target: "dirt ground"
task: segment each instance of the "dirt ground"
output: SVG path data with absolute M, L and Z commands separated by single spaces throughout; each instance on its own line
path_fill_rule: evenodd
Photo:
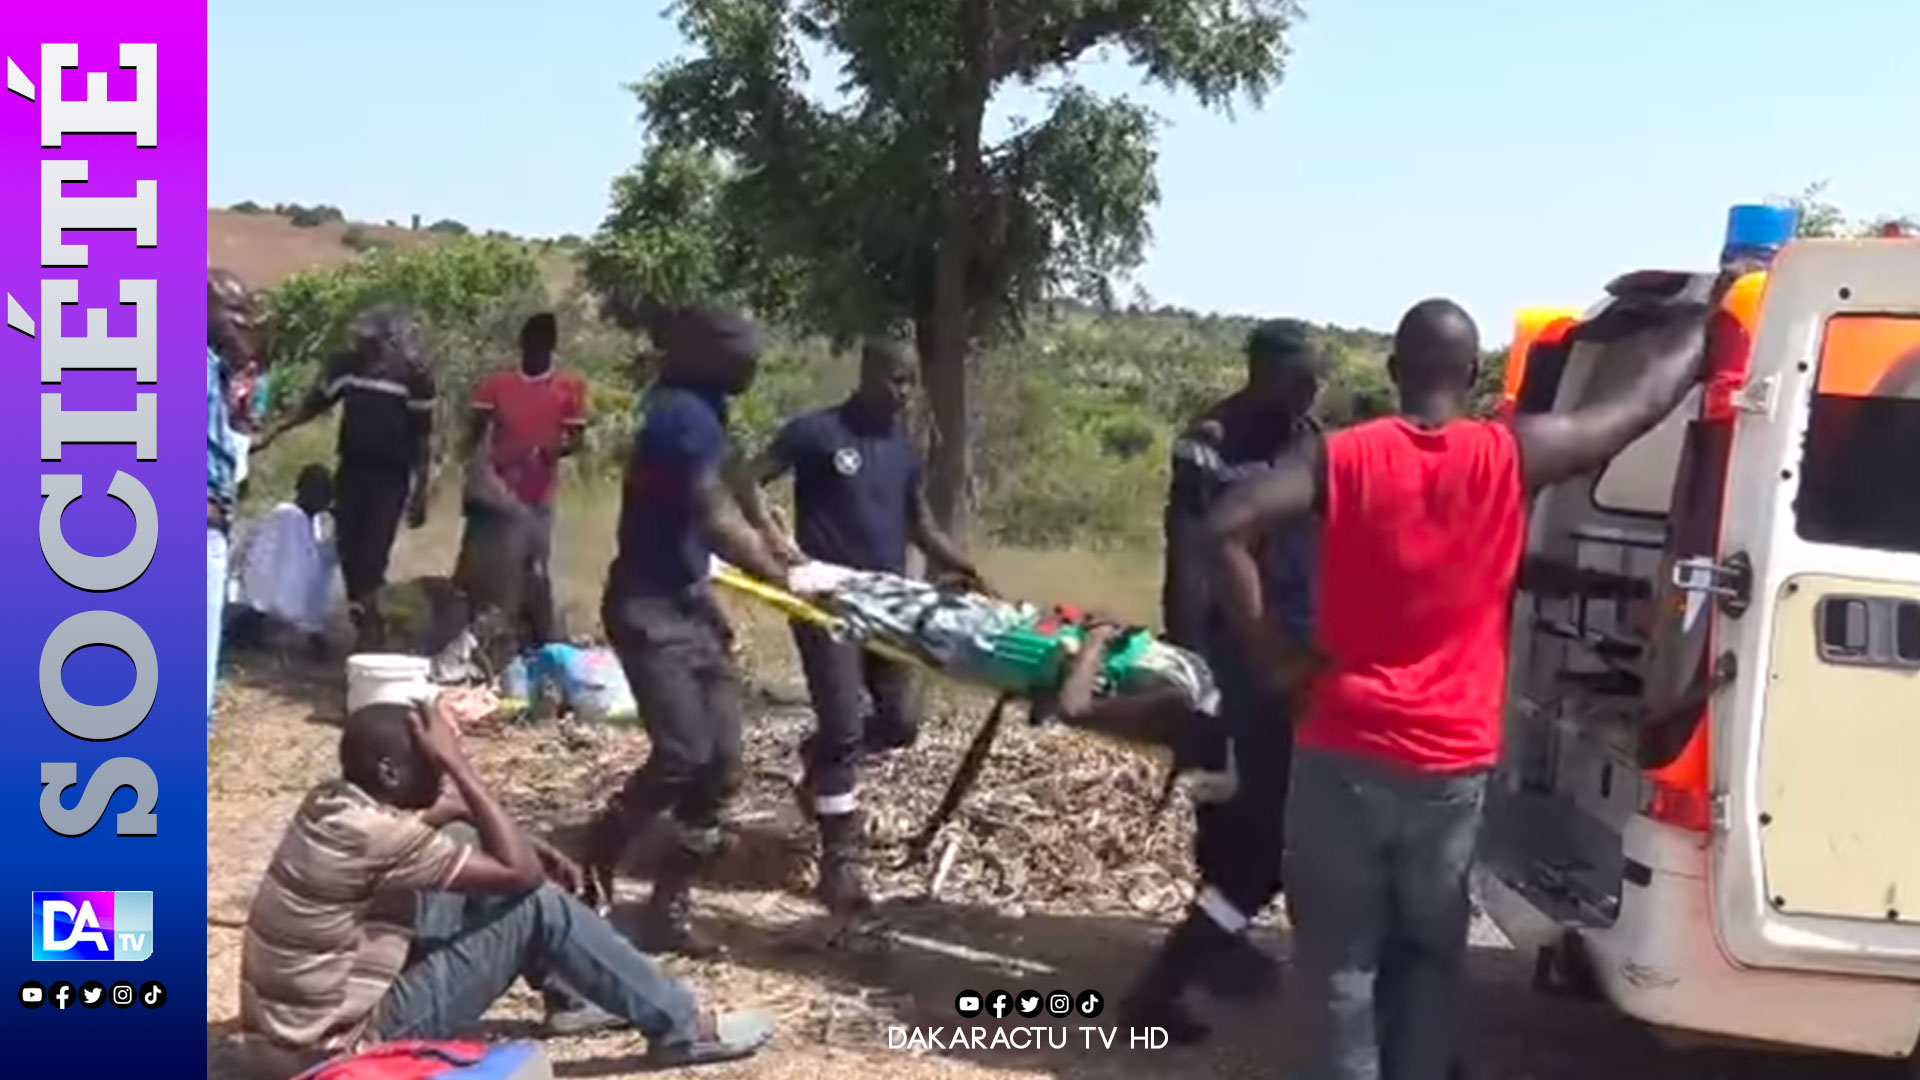
M 1186 823 L 1178 813 L 1150 821 L 1130 817 L 1137 767 L 1106 748 L 1055 749 L 1047 732 L 1013 731 L 1006 753 L 1017 760 L 1061 760 L 1063 773 L 1105 768 L 1109 781 L 1073 785 L 1072 803 L 1034 801 L 998 834 L 974 821 L 964 861 L 979 877 L 927 899 L 918 873 L 885 875 L 881 897 L 891 940 L 854 947 L 829 947 L 816 909 L 805 897 L 809 835 L 790 796 L 795 746 L 808 723 L 777 628 L 748 621 L 747 663 L 764 689 L 749 739 L 747 788 L 737 814 L 743 840 L 699 897 L 701 918 L 731 949 L 724 963 L 669 963 L 716 1005 L 768 1007 L 782 1022 L 773 1047 L 754 1061 L 704 1071 L 714 1077 L 807 1078 L 1050 1076 L 1064 1078 L 1283 1075 L 1292 1040 L 1282 1003 L 1232 1007 L 1201 1001 L 1216 1036 L 1195 1050 L 1127 1050 L 1124 1031 L 1111 1049 L 1084 1047 L 1079 1025 L 1113 1026 L 1112 1012 L 1095 1021 L 1051 1021 L 1071 1028 L 1068 1049 L 925 1052 L 888 1048 L 888 1030 L 956 1025 L 953 1002 L 960 990 L 1095 990 L 1116 1000 L 1181 900 L 1137 888 L 1115 904 L 1084 900 L 1071 883 L 1048 886 L 1009 853 L 1023 834 L 1038 837 L 1049 818 L 1059 835 L 1119 833 L 1058 857 L 1088 860 L 1072 877 L 1177 871 Z M 257 660 L 237 664 L 224 690 L 209 766 L 209 1080 L 238 1080 L 245 1075 L 234 1047 L 240 931 L 253 889 L 289 815 L 310 785 L 332 773 L 343 689 L 337 672 Z M 1907 1074 L 1898 1064 L 1720 1051 L 1676 1051 L 1600 1007 L 1530 994 L 1529 964 L 1484 927 L 1476 931 L 1467 1047 L 1474 1077 L 1486 1080 L 1681 1080 L 1890 1080 Z M 560 838 L 644 754 L 645 736 L 628 730 L 496 725 L 476 730 L 470 739 L 485 774 L 525 822 Z M 1056 557 L 990 558 L 986 568 L 1015 592 L 1025 583 L 1080 591 L 1060 598 L 1124 609 L 1149 602 L 1149 592 L 1115 596 L 1121 570 L 1064 577 Z M 641 1073 L 638 1037 L 614 1034 L 549 1042 L 561 1076 L 618 1079 Z M 912 755 L 949 769 L 971 729 L 961 700 L 930 696 L 926 737 Z M 530 1038 L 538 1006 L 532 994 L 517 989 L 489 1015 L 485 1035 Z M 878 822 L 880 849 L 894 848 L 938 791 L 914 790 L 900 812 Z M 445 551 L 445 534 L 410 536 L 397 562 L 420 573 Z M 913 762 L 880 765 L 869 782 L 873 790 L 926 787 Z M 621 884 L 625 913 L 645 895 L 644 860 Z M 985 779 L 1006 814 L 1017 779 Z M 1261 931 L 1278 955 L 1286 953 L 1283 926 Z

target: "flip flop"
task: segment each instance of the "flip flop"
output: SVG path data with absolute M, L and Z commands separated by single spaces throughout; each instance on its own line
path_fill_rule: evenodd
M 680 1043 L 650 1046 L 646 1055 L 647 1064 L 660 1068 L 713 1064 L 748 1058 L 759 1052 L 771 1039 L 774 1028 L 773 1017 L 757 1009 L 720 1013 L 716 1018 L 713 1036 Z

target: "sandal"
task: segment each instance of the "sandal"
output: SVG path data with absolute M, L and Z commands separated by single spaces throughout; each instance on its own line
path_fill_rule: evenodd
M 739 1060 L 755 1055 L 770 1041 L 774 1028 L 773 1017 L 757 1009 L 714 1014 L 710 1023 L 702 1023 L 703 1033 L 692 1040 L 670 1044 L 653 1044 L 649 1048 L 645 1057 L 649 1065 L 661 1068 L 710 1064 Z

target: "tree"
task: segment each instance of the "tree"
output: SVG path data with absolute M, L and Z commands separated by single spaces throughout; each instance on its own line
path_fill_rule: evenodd
M 728 183 L 728 172 L 710 155 L 661 146 L 646 156 L 640 166 L 613 180 L 609 215 L 579 258 L 583 277 L 600 301 L 603 317 L 629 331 L 643 331 L 645 303 L 681 304 L 696 301 L 729 300 L 763 313 L 786 314 L 792 307 L 793 279 L 800 269 L 790 261 L 771 256 L 752 238 L 751 217 L 728 203 L 737 190 Z
M 1798 236 L 1804 238 L 1863 238 L 1877 236 L 1888 226 L 1902 226 L 1909 229 L 1920 227 L 1920 221 L 1909 215 L 1884 214 L 1870 219 L 1853 219 L 1825 197 L 1827 181 L 1811 183 L 1788 202 L 1799 210 Z
M 1228 110 L 1239 99 L 1259 104 L 1283 75 L 1287 32 L 1299 14 L 1293 0 L 682 0 L 677 13 L 696 56 L 667 64 L 636 87 L 652 143 L 632 186 L 643 186 L 669 168 L 705 169 L 715 223 L 726 244 L 717 264 L 678 255 L 674 221 L 646 214 L 625 221 L 619 192 L 599 246 L 656 244 L 638 263 L 684 283 L 720 278 L 721 292 L 779 303 L 786 318 L 836 337 L 910 329 L 918 345 L 930 410 L 928 496 L 944 526 L 963 523 L 971 466 L 970 359 L 985 339 L 1021 330 L 1021 316 L 1040 299 L 1069 294 L 1108 304 L 1116 278 L 1139 264 L 1149 237 L 1148 212 L 1157 200 L 1152 116 L 1130 100 L 1101 97 L 1072 81 L 1074 64 L 1094 50 L 1111 49 L 1129 58 L 1152 82 L 1189 91 L 1206 106 Z M 985 130 L 988 106 L 999 89 L 1062 75 L 1046 116 L 995 142 Z M 843 103 L 810 97 L 803 50 L 826 53 L 842 74 Z

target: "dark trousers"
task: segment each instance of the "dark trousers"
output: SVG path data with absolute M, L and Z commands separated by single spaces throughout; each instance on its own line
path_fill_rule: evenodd
M 918 732 L 913 672 L 850 644 L 838 642 L 818 626 L 796 622 L 792 624 L 793 639 L 800 656 L 816 720 L 815 731 L 806 744 L 807 789 L 813 794 L 816 812 L 827 814 L 851 812 L 858 760 L 866 747 L 895 747 L 910 744 Z
M 1264 723 L 1247 727 L 1232 741 L 1238 783 L 1231 797 L 1225 801 L 1196 803 L 1194 849 L 1203 887 L 1219 894 L 1243 920 L 1252 920 L 1281 894 L 1284 883 L 1283 868 L 1286 837 L 1287 803 L 1292 754 L 1291 729 L 1284 712 L 1266 717 Z M 1240 928 L 1222 921 L 1223 928 L 1236 932 Z M 1208 911 L 1219 922 L 1223 913 Z
M 490 613 L 503 624 L 512 646 L 545 644 L 556 639 L 554 597 L 549 571 L 552 524 L 551 507 L 532 507 L 524 515 L 514 515 L 471 502 L 464 509 L 464 528 L 454 577 L 468 601 L 476 624 Z M 504 663 L 504 656 L 489 655 L 496 664 Z
M 1226 801 L 1196 804 L 1194 849 L 1209 915 L 1231 932 L 1240 928 L 1230 923 L 1253 919 L 1282 892 L 1288 793 L 1293 754 L 1291 704 L 1268 691 L 1230 655 L 1215 664 L 1221 695 L 1222 733 L 1230 740 L 1237 782 L 1232 796 Z M 1223 899 L 1240 918 L 1231 919 L 1212 905 Z
M 336 476 L 334 516 L 339 560 L 349 604 L 363 604 L 385 586 L 390 554 L 406 509 L 411 488 L 411 474 L 402 468 L 341 462 Z
M 1293 826 L 1288 849 L 1289 906 L 1294 926 L 1297 1000 L 1303 1010 L 1308 1040 L 1306 1080 L 1443 1080 L 1452 1061 L 1471 910 L 1469 875 L 1484 813 L 1487 772 L 1428 776 L 1343 754 L 1303 750 L 1296 758 L 1289 809 Z
M 696 853 L 710 852 L 719 845 L 722 813 L 738 782 L 743 716 L 743 689 L 731 652 L 732 633 L 712 596 L 701 587 L 671 597 L 606 596 L 602 614 L 609 641 L 619 657 L 651 743 L 647 761 L 628 780 L 619 797 L 619 817 L 628 836 L 661 813 L 670 813 L 681 829 L 681 844 Z
M 416 935 L 408 964 L 384 996 L 375 1013 L 374 1031 L 378 1040 L 449 1039 L 469 1034 L 488 1009 L 519 977 L 550 988 L 549 999 L 578 996 L 631 1023 L 654 1045 L 684 1043 L 697 1037 L 697 1004 L 688 987 L 641 954 L 612 926 L 578 900 L 549 884 L 519 895 L 467 896 L 444 892 L 421 894 L 415 924 Z

